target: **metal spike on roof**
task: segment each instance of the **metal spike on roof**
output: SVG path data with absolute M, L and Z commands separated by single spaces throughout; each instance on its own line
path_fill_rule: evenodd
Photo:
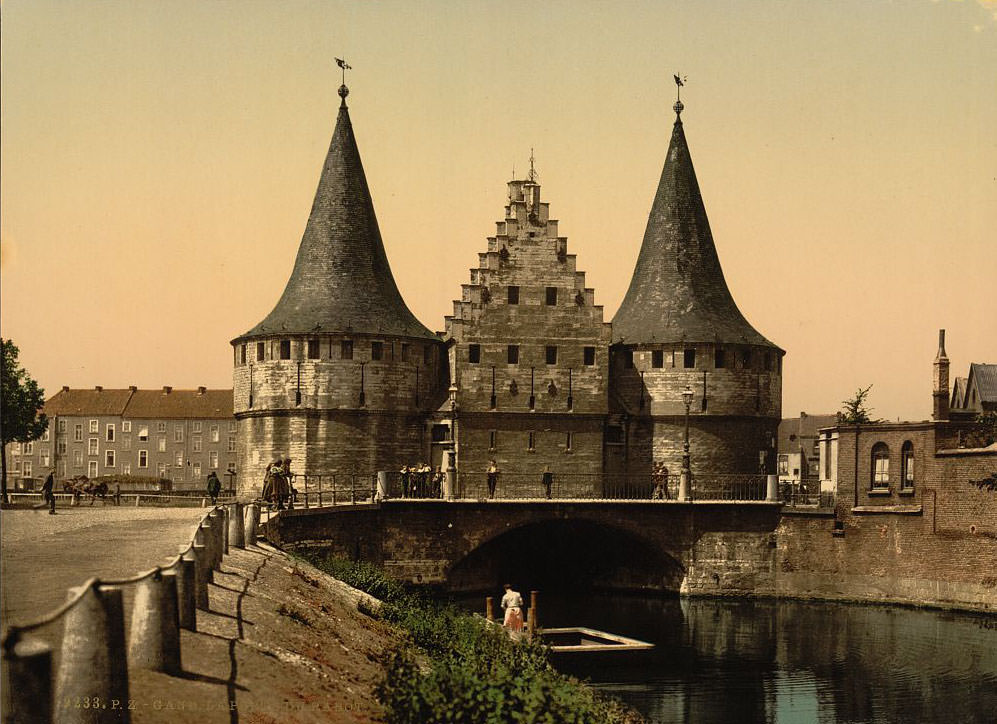
M 753 328 L 741 314 L 728 289 L 719 260 L 679 114 L 682 109 L 676 103 L 676 118 L 666 158 L 647 224 L 641 248 L 628 291 L 612 322 L 614 340 L 635 344 L 683 339 L 691 343 L 716 341 L 776 347 Z
M 306 334 L 320 326 L 329 332 L 350 330 L 350 320 L 364 320 L 358 331 L 381 330 L 383 334 L 419 338 L 437 339 L 411 312 L 400 295 L 387 259 L 345 99 L 347 91 L 344 85 L 339 92 L 342 99 L 335 128 L 293 270 L 282 295 L 271 314 L 241 337 L 251 337 L 279 328 L 290 334 Z

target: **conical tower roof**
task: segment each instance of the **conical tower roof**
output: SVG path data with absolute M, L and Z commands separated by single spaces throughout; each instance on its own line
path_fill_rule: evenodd
M 242 337 L 276 334 L 341 333 L 366 333 L 379 335 L 439 339 L 416 319 L 401 297 L 388 263 L 345 99 L 348 92 L 344 84 L 339 90 L 342 101 L 333 135 L 292 273 L 281 297 L 271 313 Z
M 687 144 L 680 116 L 683 105 L 675 103 L 676 118 L 666 159 L 649 217 L 634 273 L 627 293 L 612 322 L 614 342 L 633 344 L 680 342 L 716 342 L 775 346 L 753 328 L 737 308 L 725 281 Z

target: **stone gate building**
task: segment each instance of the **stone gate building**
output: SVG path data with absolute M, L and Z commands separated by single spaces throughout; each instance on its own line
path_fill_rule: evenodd
M 453 463 L 463 478 L 481 480 L 491 459 L 503 472 L 504 485 L 536 478 L 545 465 L 579 492 L 596 492 L 607 476 L 645 476 L 660 461 L 674 473 L 680 470 L 686 408 L 681 393 L 688 385 L 695 393 L 690 412 L 692 473 L 773 473 L 776 432 L 781 413 L 782 351 L 753 329 L 735 305 L 724 279 L 688 149 L 677 103 L 674 130 L 630 288 L 611 325 L 607 321 L 548 209 L 532 166 L 527 179 L 509 181 L 505 214 L 445 321 L 445 332 L 433 334 L 412 315 L 398 292 L 385 253 L 346 104 L 347 89 L 342 85 L 339 115 L 291 277 L 274 310 L 260 323 L 234 340 L 234 407 L 240 433 L 240 492 L 258 493 L 267 461 L 290 455 L 299 474 L 369 473 L 424 461 L 443 466 Z

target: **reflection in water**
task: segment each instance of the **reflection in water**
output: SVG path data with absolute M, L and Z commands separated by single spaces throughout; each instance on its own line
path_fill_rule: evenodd
M 589 666 L 581 657 L 556 662 L 560 668 L 592 680 L 595 685 L 619 695 L 654 722 L 934 722 L 997 722 L 997 618 L 900 608 L 810 602 L 645 598 L 616 595 L 577 594 L 570 596 L 542 595 L 541 624 L 547 626 L 586 625 L 656 643 L 656 650 L 642 657 Z

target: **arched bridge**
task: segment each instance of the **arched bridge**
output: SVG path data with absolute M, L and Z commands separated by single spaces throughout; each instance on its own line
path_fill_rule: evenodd
M 557 500 L 479 501 L 400 500 L 379 503 L 285 511 L 267 523 L 268 537 L 280 546 L 319 546 L 344 556 L 376 562 L 397 578 L 417 583 L 441 586 L 452 592 L 492 590 L 508 579 L 524 587 L 572 587 L 719 594 L 747 593 L 769 584 L 775 573 L 775 531 L 780 519 L 780 504 L 760 501 L 569 501 Z

